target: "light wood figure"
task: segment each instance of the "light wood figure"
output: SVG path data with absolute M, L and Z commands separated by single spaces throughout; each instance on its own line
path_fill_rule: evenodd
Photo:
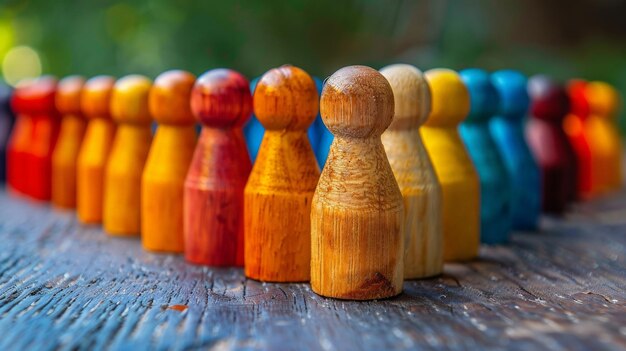
M 98 76 L 88 80 L 84 85 L 81 95 L 81 107 L 83 114 L 88 120 L 87 129 L 79 152 L 77 168 L 77 213 L 79 221 L 85 224 L 98 224 L 102 222 L 104 185 L 104 171 L 115 131 L 115 127 L 110 116 L 110 99 L 113 86 L 115 82 L 114 77 L 104 76 Z
M 115 235 L 140 235 L 141 193 L 141 178 L 152 140 L 151 124 L 152 120 L 148 105 L 148 97 L 152 82 L 146 77 L 139 75 L 130 75 L 120 79 L 115 83 L 111 98 L 111 116 L 117 124 L 117 129 L 105 171 L 105 188 L 103 222 L 104 229 L 107 233 Z
M 470 109 L 469 93 L 458 73 L 448 69 L 434 69 L 426 72 L 425 75 L 431 89 L 432 104 L 430 116 L 420 131 L 426 148 L 431 158 L 442 189 L 443 213 L 443 253 L 444 261 L 455 261 L 468 260 L 474 258 L 478 255 L 480 236 L 480 219 L 479 182 L 477 173 L 458 132 L 458 126 L 466 117 Z
M 395 108 L 395 116 L 390 126 L 382 135 L 382 141 L 392 169 L 403 196 L 405 209 L 404 228 L 406 248 L 404 271 L 404 279 L 417 279 L 441 274 L 443 267 L 443 248 L 441 188 L 428 154 L 423 144 L 419 131 L 420 126 L 425 122 L 429 115 L 431 102 L 430 89 L 421 71 L 410 65 L 398 64 L 385 67 L 380 71 L 390 83 L 394 94 Z
M 394 95 L 388 82 L 377 70 L 364 66 L 348 66 L 337 71 L 327 80 L 322 93 L 320 109 L 324 123 L 335 137 L 313 198 L 311 217 L 312 256 L 311 261 L 311 288 L 319 295 L 343 299 L 366 300 L 390 297 L 401 293 L 404 273 L 404 209 L 402 195 L 394 176 L 381 141 L 381 135 L 391 123 L 394 113 Z
M 250 117 L 252 109 L 252 99 L 247 79 L 237 72 L 227 69 L 215 69 L 205 73 L 197 79 L 192 91 L 191 102 L 192 113 L 204 125 L 185 181 L 184 206 L 184 221 L 185 257 L 189 262 L 213 266 L 244 266 L 244 228 L 243 224 L 244 190 L 251 168 L 250 157 L 244 140 L 242 128 Z
M 589 104 L 590 113 L 584 124 L 584 129 L 590 140 L 590 146 L 592 153 L 592 181 L 595 181 L 594 188 L 598 189 L 600 193 L 606 193 L 620 189 L 622 184 L 622 145 L 619 133 L 615 124 L 615 119 L 621 103 L 619 93 L 610 85 L 604 82 L 594 81 L 587 84 L 585 90 L 585 95 Z
M 184 71 L 174 70 L 163 73 L 157 77 L 150 91 L 149 100 L 150 113 L 159 124 L 149 154 L 142 177 L 141 206 L 141 227 L 143 247 L 148 250 L 156 251 L 182 253 L 184 249 L 183 230 L 183 199 L 185 178 L 192 158 L 196 143 L 195 119 L 191 112 L 190 105 L 191 90 L 196 78 L 193 74 Z
M 245 273 L 247 277 L 263 281 L 284 282 L 308 281 L 310 277 L 311 244 L 310 229 L 311 202 L 320 173 L 315 156 L 307 135 L 307 129 L 313 122 L 319 110 L 319 98 L 314 80 L 305 71 L 293 66 L 284 66 L 269 71 L 258 82 L 254 95 L 254 107 L 255 115 L 266 130 L 256 160 L 245 189 L 244 205 L 245 229 Z
M 76 181 L 78 156 L 85 131 L 87 123 L 82 114 L 80 103 L 81 94 L 85 81 L 84 77 L 76 76 L 70 76 L 61 80 L 59 83 L 55 100 L 57 109 L 62 117 L 58 141 L 52 155 L 52 202 L 54 206 L 66 209 L 72 209 L 76 207 L 77 189 Z

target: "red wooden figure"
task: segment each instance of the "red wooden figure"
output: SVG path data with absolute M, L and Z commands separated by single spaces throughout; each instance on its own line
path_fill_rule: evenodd
M 17 150 L 10 156 L 9 167 L 16 167 L 17 174 L 12 174 L 11 178 L 24 177 L 24 179 L 18 179 L 17 189 L 37 200 L 48 201 L 51 196 L 51 167 L 52 153 L 57 140 L 59 129 L 59 120 L 55 104 L 55 97 L 57 86 L 57 80 L 48 75 L 19 86 L 16 90 L 12 100 L 13 110 L 26 121 L 26 128 L 17 131 L 14 139 Z M 28 136 L 24 129 L 29 129 L 30 135 Z M 27 145 L 21 144 L 26 141 Z
M 585 121 L 589 114 L 589 104 L 585 95 L 585 90 L 587 85 L 587 81 L 575 79 L 569 82 L 567 86 L 567 90 L 571 104 L 569 113 L 564 121 L 563 126 L 577 157 L 578 177 L 578 197 L 586 199 L 592 196 L 597 192 L 593 187 L 592 174 L 592 153 L 590 148 L 589 139 L 584 129 Z
M 528 86 L 528 91 L 532 101 L 530 112 L 531 117 L 527 125 L 526 134 L 529 145 L 541 170 L 542 176 L 543 198 L 543 208 L 544 212 L 559 214 L 563 212 L 568 202 L 576 199 L 577 189 L 577 160 L 573 149 L 562 127 L 563 120 L 568 112 L 570 105 L 567 94 L 563 86 L 544 76 L 534 76 L 529 79 Z
M 185 181 L 184 208 L 184 222 L 185 256 L 187 260 L 193 263 L 215 266 L 243 266 L 243 230 L 243 202 L 244 190 L 251 168 L 251 163 L 242 132 L 242 127 L 250 117 L 252 108 L 252 100 L 249 88 L 249 82 L 239 73 L 226 69 L 216 69 L 207 72 L 198 78 L 192 91 L 191 102 L 192 113 L 204 125 Z

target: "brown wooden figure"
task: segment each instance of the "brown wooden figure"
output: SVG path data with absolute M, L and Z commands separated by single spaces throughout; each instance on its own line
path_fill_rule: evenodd
M 85 224 L 98 224 L 102 222 L 104 185 L 104 171 L 115 131 L 115 127 L 110 116 L 110 99 L 113 86 L 115 82 L 114 77 L 104 76 L 98 76 L 88 80 L 84 85 L 81 95 L 81 107 L 83 114 L 88 120 L 86 132 L 79 152 L 77 168 L 77 210 L 78 220 Z
M 264 281 L 285 282 L 309 281 L 310 277 L 311 244 L 310 229 L 311 202 L 320 173 L 315 156 L 307 135 L 307 129 L 313 122 L 319 110 L 319 98 L 314 80 L 305 71 L 293 66 L 283 66 L 265 73 L 257 84 L 254 95 L 254 113 L 266 130 L 256 160 L 245 189 L 244 208 L 245 226 L 245 273 L 247 277 Z
M 141 206 L 141 227 L 143 247 L 147 250 L 182 253 L 184 248 L 183 231 L 183 199 L 185 178 L 192 158 L 196 143 L 195 119 L 191 112 L 190 105 L 191 90 L 196 78 L 193 74 L 178 70 L 172 70 L 159 75 L 151 88 L 149 96 L 149 105 L 152 116 L 159 124 L 152 144 L 142 177 Z
M 151 127 L 152 120 L 148 105 L 148 97 L 152 82 L 146 77 L 139 75 L 130 75 L 117 80 L 112 91 L 110 110 L 112 118 L 117 124 L 117 129 L 105 171 L 105 187 L 103 221 L 104 230 L 109 234 L 118 235 L 140 235 L 141 193 L 141 178 L 152 140 Z
M 76 192 L 77 187 L 76 182 L 78 156 L 86 127 L 86 121 L 83 116 L 80 104 L 81 92 L 85 82 L 85 78 L 78 76 L 70 76 L 63 79 L 59 82 L 58 88 L 55 100 L 57 109 L 62 117 L 58 141 L 52 155 L 52 201 L 53 205 L 60 208 L 71 209 L 76 207 Z
M 480 239 L 480 188 L 478 175 L 458 131 L 458 126 L 466 117 L 470 110 L 470 98 L 469 93 L 459 74 L 449 69 L 435 69 L 426 71 L 425 75 L 431 89 L 432 104 L 430 116 L 420 131 L 426 148 L 431 158 L 442 189 L 443 213 L 443 236 L 444 244 L 443 253 L 444 261 L 459 261 L 475 258 L 478 254 Z
M 411 65 L 397 64 L 383 68 L 380 72 L 388 79 L 394 93 L 395 109 L 394 119 L 389 127 L 382 135 L 382 141 L 392 169 L 403 196 L 405 209 L 404 226 L 406 249 L 404 269 L 404 279 L 415 279 L 441 274 L 443 267 L 443 248 L 441 188 L 429 156 L 424 146 L 418 129 L 428 118 L 431 102 L 430 89 L 421 71 Z
M 244 266 L 244 245 L 243 206 L 244 190 L 251 168 L 251 163 L 241 128 L 250 117 L 252 110 L 252 100 L 247 79 L 237 72 L 227 69 L 214 69 L 203 74 L 196 82 L 192 91 L 191 102 L 192 113 L 204 125 L 185 181 L 184 209 L 185 258 L 193 263 L 215 266 Z
M 402 292 L 404 256 L 404 209 L 402 196 L 381 141 L 381 135 L 391 123 L 394 113 L 394 97 L 390 84 L 378 71 L 365 66 L 348 66 L 337 71 L 327 80 L 322 93 L 320 109 L 324 124 L 335 137 L 313 198 L 311 217 L 311 288 L 318 294 L 334 298 L 363 300 L 383 298 L 396 295 Z

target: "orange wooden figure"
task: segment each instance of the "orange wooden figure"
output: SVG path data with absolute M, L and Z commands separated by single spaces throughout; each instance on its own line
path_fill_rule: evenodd
M 308 281 L 310 277 L 311 244 L 310 229 L 311 202 L 320 174 L 319 167 L 307 135 L 307 129 L 314 121 L 319 109 L 319 98 L 314 80 L 304 71 L 299 68 L 287 65 L 267 72 L 257 83 L 254 95 L 254 113 L 266 130 L 253 168 L 245 189 L 245 241 L 245 273 L 247 277 L 263 281 L 284 282 Z
M 110 116 L 110 99 L 113 86 L 115 82 L 114 77 L 104 76 L 98 76 L 88 80 L 84 85 L 81 95 L 81 107 L 83 114 L 88 120 L 87 128 L 79 153 L 77 167 L 77 215 L 80 222 L 86 224 L 98 224 L 102 222 L 104 190 L 104 171 L 115 131 L 115 127 Z
M 22 135 L 25 139 L 18 138 L 18 151 L 23 152 L 23 157 L 20 161 L 22 169 L 18 168 L 18 172 L 23 172 L 26 176 L 24 182 L 17 180 L 19 184 L 23 187 L 22 191 L 34 199 L 42 201 L 49 201 L 51 197 L 51 184 L 52 154 L 58 137 L 59 127 L 59 119 L 55 104 L 55 96 L 57 88 L 57 80 L 49 75 L 25 83 L 17 88 L 12 99 L 12 106 L 17 115 L 28 115 L 30 120 L 30 136 Z M 26 145 L 20 144 L 28 140 Z M 20 150 L 21 145 L 26 149 Z
M 190 73 L 178 70 L 172 70 L 161 74 L 156 79 L 149 93 L 149 105 L 152 116 L 159 124 L 154 137 L 142 177 L 141 204 L 141 230 L 143 247 L 148 250 L 156 251 L 182 253 L 184 248 L 183 231 L 183 205 L 184 183 L 196 144 L 195 120 L 190 108 L 191 91 L 196 77 Z
M 214 69 L 203 74 L 196 82 L 192 91 L 191 102 L 192 111 L 203 126 L 185 182 L 184 213 L 185 258 L 192 263 L 216 266 L 244 266 L 244 249 L 243 204 L 244 190 L 251 168 L 251 162 L 243 136 L 242 127 L 250 117 L 252 109 L 252 100 L 247 79 L 237 72 L 227 69 Z
M 84 78 L 77 76 L 71 76 L 63 79 L 59 82 L 56 98 L 56 106 L 59 112 L 62 116 L 61 127 L 58 140 L 52 156 L 52 202 L 56 207 L 68 209 L 72 209 L 76 207 L 76 185 L 77 163 L 78 155 L 86 127 L 86 121 L 82 115 L 82 111 L 80 105 L 80 99 L 81 91 L 85 82 Z
M 129 75 L 118 80 L 114 85 L 110 105 L 110 112 L 117 128 L 105 170 L 105 189 L 103 209 L 103 224 L 105 232 L 115 235 L 140 235 L 141 218 L 141 178 L 152 140 L 151 124 L 152 120 L 148 105 L 148 97 L 152 82 L 146 77 L 139 75 Z
M 403 196 L 405 209 L 404 224 L 406 251 L 404 269 L 404 279 L 416 279 L 440 274 L 443 269 L 443 246 L 441 188 L 431 161 L 420 136 L 419 129 L 429 116 L 431 102 L 430 89 L 422 72 L 413 66 L 404 64 L 395 64 L 383 68 L 380 72 L 387 78 L 394 92 L 395 108 L 394 118 L 390 126 L 382 135 L 382 141 L 391 166 Z
M 320 109 L 323 122 L 334 136 L 330 151 L 313 198 L 311 217 L 311 287 L 317 294 L 335 298 L 361 300 L 376 299 L 394 296 L 402 292 L 405 238 L 403 229 L 404 217 L 403 198 L 386 155 L 380 136 L 391 123 L 394 113 L 394 96 L 390 84 L 377 70 L 364 66 L 350 66 L 338 70 L 327 80 L 322 93 Z
M 478 175 L 458 131 L 458 126 L 466 117 L 470 110 L 470 100 L 469 93 L 459 74 L 449 69 L 435 69 L 426 71 L 425 75 L 431 89 L 432 109 L 429 118 L 420 130 L 425 146 L 431 158 L 442 189 L 443 214 L 443 251 L 444 261 L 457 261 L 475 258 L 478 254 L 480 238 L 480 188 Z
M 585 95 L 589 103 L 590 115 L 585 121 L 585 131 L 589 139 L 592 153 L 592 178 L 594 182 L 594 187 L 601 193 L 614 191 L 622 187 L 622 172 L 621 168 L 622 158 L 622 143 L 615 123 L 615 119 L 621 103 L 619 93 L 610 85 L 604 82 L 595 81 L 588 83 L 585 89 Z

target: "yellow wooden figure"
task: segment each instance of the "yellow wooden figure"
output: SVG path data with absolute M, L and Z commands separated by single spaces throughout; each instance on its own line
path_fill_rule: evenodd
M 130 75 L 120 79 L 115 83 L 111 99 L 111 116 L 118 126 L 105 172 L 105 187 L 103 223 L 106 232 L 115 235 L 140 235 L 140 213 L 141 179 L 145 163 L 150 147 L 152 137 L 151 132 L 151 117 L 148 105 L 148 97 L 152 82 L 148 78 L 138 75 Z
M 426 121 L 430 112 L 431 99 L 429 87 L 421 71 L 410 65 L 398 64 L 385 67 L 379 71 L 388 79 L 394 93 L 395 109 L 394 119 L 389 127 L 382 135 L 382 141 L 391 166 L 403 196 L 405 209 L 404 226 L 406 249 L 404 268 L 404 279 L 422 278 L 440 274 L 443 268 L 442 248 L 443 249 L 441 188 L 428 154 L 423 144 L 419 131 L 420 126 Z
M 84 85 L 81 95 L 81 108 L 85 117 L 89 120 L 83 141 L 79 152 L 77 168 L 77 213 L 79 221 L 86 224 L 97 224 L 102 223 L 104 183 L 104 170 L 109 153 L 111 144 L 115 131 L 115 127 L 110 117 L 110 98 L 115 79 L 108 76 L 98 76 L 88 80 Z
M 196 142 L 195 119 L 190 108 L 190 96 L 196 77 L 192 74 L 184 71 L 175 70 L 165 72 L 157 77 L 150 91 L 149 104 L 151 114 L 159 124 L 148 156 L 142 178 L 141 205 L 141 229 L 143 246 L 146 250 L 182 253 L 184 248 L 183 227 L 183 206 L 184 182 L 195 148 Z
M 86 127 L 86 121 L 83 116 L 80 104 L 80 100 L 81 92 L 85 82 L 85 78 L 78 76 L 71 76 L 63 79 L 59 82 L 55 99 L 57 109 L 62 116 L 61 126 L 57 143 L 53 152 L 52 157 L 51 199 L 54 206 L 67 209 L 72 209 L 76 207 L 77 187 L 76 181 L 78 156 Z
M 595 81 L 587 84 L 585 88 L 585 95 L 589 104 L 590 114 L 585 121 L 584 129 L 588 137 L 592 155 L 592 182 L 597 183 L 593 186 L 602 193 L 618 190 L 622 185 L 622 172 L 621 168 L 622 156 L 622 143 L 615 122 L 616 116 L 621 103 L 619 93 L 610 85 L 604 82 Z
M 458 125 L 466 118 L 470 108 L 469 92 L 458 74 L 450 69 L 434 69 L 426 72 L 425 75 L 431 89 L 432 103 L 430 116 L 420 131 L 426 148 L 431 158 L 442 189 L 443 213 L 443 253 L 444 261 L 455 261 L 468 260 L 476 257 L 478 253 L 480 236 L 480 223 L 479 182 L 477 173 L 458 132 Z

